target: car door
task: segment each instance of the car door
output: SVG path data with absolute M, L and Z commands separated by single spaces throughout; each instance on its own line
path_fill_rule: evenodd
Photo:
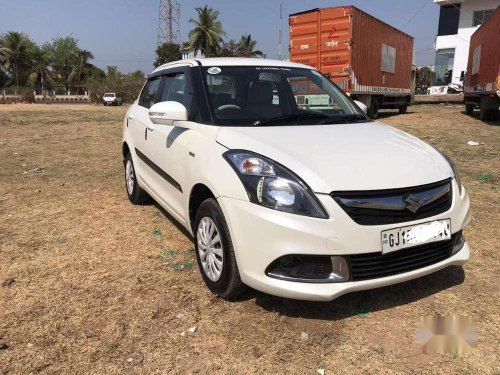
M 160 94 L 160 89 L 161 77 L 157 76 L 149 79 L 145 85 L 137 102 L 133 111 L 130 111 L 127 119 L 129 130 L 132 134 L 134 153 L 136 157 L 134 161 L 135 165 L 136 173 L 144 186 L 145 185 L 157 195 L 159 188 L 159 180 L 154 170 L 150 167 L 149 158 L 147 155 L 151 155 L 150 146 L 148 142 L 148 137 L 153 130 L 151 122 L 149 118 L 149 109 L 156 101 Z
M 157 187 L 161 200 L 182 220 L 186 220 L 183 207 L 184 195 L 189 193 L 185 184 L 186 179 L 185 172 L 186 159 L 188 155 L 188 145 L 193 132 L 187 129 L 169 125 L 151 124 L 149 125 L 153 130 L 148 132 L 147 145 L 147 155 L 153 163 L 156 173 L 159 178 Z M 190 69 L 185 67 L 167 71 L 163 76 L 161 85 L 162 89 L 158 102 L 167 101 L 177 101 L 185 106 L 189 115 L 193 97 L 193 92 L 190 77 Z

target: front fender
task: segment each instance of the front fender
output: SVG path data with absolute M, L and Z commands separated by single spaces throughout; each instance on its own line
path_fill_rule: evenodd
M 186 164 L 186 186 L 189 187 L 186 191 L 184 204 L 185 212 L 189 212 L 189 200 L 192 189 L 197 184 L 202 184 L 208 187 L 216 198 L 225 197 L 248 201 L 249 199 L 245 189 L 239 178 L 233 169 L 222 155 L 228 149 L 215 141 L 215 134 L 209 135 L 196 131 L 189 143 L 188 148 L 188 154 Z

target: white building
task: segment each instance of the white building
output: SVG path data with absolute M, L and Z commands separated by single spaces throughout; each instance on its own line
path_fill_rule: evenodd
M 182 57 L 183 61 L 184 60 L 199 58 L 203 58 L 204 56 L 201 51 L 197 51 L 195 52 L 194 48 L 190 47 L 185 47 L 181 49 Z
M 446 85 L 450 83 L 461 83 L 461 79 L 467 68 L 467 62 L 468 58 L 470 37 L 474 32 L 494 11 L 500 4 L 500 0 L 434 0 L 434 2 L 440 6 L 440 12 L 438 30 L 437 36 L 435 42 L 435 48 L 436 52 L 435 67 L 436 77 L 434 85 Z

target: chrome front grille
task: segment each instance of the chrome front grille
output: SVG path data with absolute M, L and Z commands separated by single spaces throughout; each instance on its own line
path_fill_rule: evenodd
M 449 210 L 452 202 L 452 194 L 451 179 L 447 179 L 436 183 L 406 188 L 372 191 L 352 191 L 332 192 L 330 195 L 351 218 L 357 223 L 363 225 L 380 225 L 401 223 L 431 217 L 440 214 Z

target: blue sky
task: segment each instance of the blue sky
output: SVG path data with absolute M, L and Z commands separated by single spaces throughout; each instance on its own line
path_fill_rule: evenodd
M 37 43 L 49 41 L 56 37 L 71 35 L 79 40 L 80 47 L 92 51 L 95 56 L 94 64 L 104 69 L 108 65 L 117 65 L 121 71 L 128 72 L 139 69 L 150 73 L 154 61 L 157 36 L 159 0 L 0 0 L 0 35 L 11 30 L 26 32 Z M 283 3 L 283 55 L 288 57 L 288 14 L 313 8 L 346 5 L 354 5 L 376 17 L 398 28 L 407 25 L 403 30 L 416 38 L 417 65 L 433 64 L 434 56 L 432 52 L 433 43 L 437 30 L 439 7 L 430 0 L 360 0 L 334 1 L 312 0 L 303 1 L 295 0 L 178 0 L 181 5 L 181 32 L 183 40 L 187 40 L 187 34 L 190 28 L 189 19 L 195 17 L 194 8 L 207 4 L 211 7 L 220 11 L 220 19 L 229 39 L 239 39 L 242 34 L 249 33 L 258 41 L 257 47 L 270 58 L 277 58 L 279 19 L 279 3 Z

